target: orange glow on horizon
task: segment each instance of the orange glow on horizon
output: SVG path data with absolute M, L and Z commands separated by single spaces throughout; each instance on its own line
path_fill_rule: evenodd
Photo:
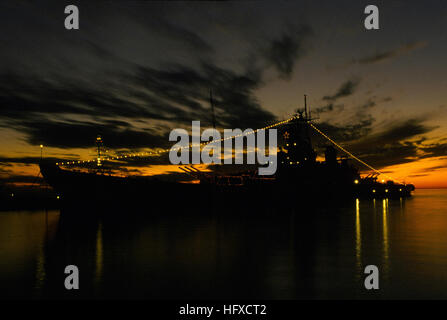
M 447 188 L 447 157 L 437 157 L 424 159 L 402 164 L 385 167 L 379 170 L 384 173 L 408 184 L 413 184 L 418 188 Z M 132 174 L 144 176 L 167 175 L 174 173 L 186 174 L 176 165 L 167 164 L 165 165 L 149 165 L 145 167 L 138 167 L 126 166 L 125 168 L 129 170 L 128 174 Z M 5 179 L 12 175 L 16 177 L 27 176 L 37 176 L 39 169 L 37 165 L 31 164 L 12 163 L 8 168 L 8 172 L 3 172 L 0 176 L 0 178 Z M 11 182 L 6 183 L 13 187 L 24 187 L 31 186 L 31 182 Z M 207 165 L 202 164 L 198 165 L 193 166 L 203 172 L 211 172 Z M 378 176 L 379 182 L 383 179 L 388 180 L 386 177 Z M 369 173 L 369 171 L 361 171 L 363 175 Z M 194 179 L 194 183 L 198 183 L 198 180 Z M 185 182 L 185 180 L 180 179 L 179 181 Z M 317 158 L 319 161 L 324 159 Z
M 408 163 L 390 166 L 381 169 L 382 172 L 401 180 L 408 184 L 414 184 L 416 188 L 447 188 L 447 157 L 437 157 L 433 158 L 422 159 Z

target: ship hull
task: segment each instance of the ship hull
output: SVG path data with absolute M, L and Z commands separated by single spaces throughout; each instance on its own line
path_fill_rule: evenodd
M 70 171 L 61 169 L 56 166 L 46 165 L 41 165 L 41 171 L 45 180 L 56 192 L 61 201 L 65 207 L 84 207 L 89 206 L 93 208 L 107 208 L 138 207 L 157 208 L 176 205 L 181 205 L 183 201 L 187 201 L 192 194 L 200 193 L 201 186 L 197 184 L 186 184 L 160 181 L 156 179 L 143 177 L 119 177 L 110 175 Z
M 313 170 L 309 168 L 301 170 L 282 170 L 283 174 L 275 178 L 269 179 L 255 179 L 251 178 L 238 184 L 209 182 L 203 180 L 201 184 L 169 182 L 162 181 L 148 177 L 119 177 L 102 174 L 71 171 L 61 169 L 54 165 L 41 165 L 41 171 L 47 183 L 52 186 L 57 193 L 63 206 L 67 208 L 88 208 L 96 210 L 105 209 L 109 210 L 127 208 L 136 208 L 152 214 L 167 212 L 182 212 L 186 210 L 197 213 L 213 211 L 217 207 L 228 207 L 233 210 L 239 207 L 246 211 L 253 211 L 259 208 L 271 207 L 292 208 L 303 210 L 316 206 L 332 205 L 336 202 L 345 202 L 357 198 L 404 198 L 411 195 L 411 190 L 401 185 L 388 185 L 384 184 L 366 185 L 357 185 L 352 183 L 351 177 L 343 180 L 336 176 L 331 176 L 320 170 Z

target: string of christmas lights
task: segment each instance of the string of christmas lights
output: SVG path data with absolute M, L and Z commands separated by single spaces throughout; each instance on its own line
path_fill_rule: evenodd
M 388 179 L 403 183 L 396 179 L 381 172 L 357 157 L 341 146 L 320 130 L 311 123 L 309 121 L 309 125 L 320 134 L 324 137 L 341 150 L 347 154 L 351 157 L 375 172 L 388 178 Z
M 233 136 L 211 141 L 207 142 L 203 142 L 199 144 L 190 144 L 187 146 L 165 149 L 163 149 L 151 152 L 146 152 L 132 153 L 124 155 L 112 157 L 106 157 L 98 159 L 90 160 L 78 160 L 62 162 L 57 162 L 56 165 L 74 165 L 90 163 L 94 163 L 100 161 L 121 160 L 121 159 L 137 157 L 142 157 L 158 155 L 171 151 L 179 151 L 184 149 L 188 149 L 194 147 L 200 147 L 205 146 L 209 144 L 218 143 L 225 141 L 234 139 L 238 137 L 251 135 L 263 130 L 267 130 L 287 123 L 291 121 L 297 117 L 294 116 L 287 119 L 270 125 L 265 127 L 250 131 L 246 132 Z
M 209 144 L 215 143 L 219 143 L 225 141 L 234 139 L 238 137 L 251 135 L 263 130 L 267 130 L 287 123 L 297 118 L 293 116 L 287 119 L 270 125 L 265 127 L 250 131 L 246 132 L 233 136 L 207 142 L 203 142 L 199 144 L 190 144 L 187 146 L 165 149 L 163 149 L 151 152 L 146 152 L 132 153 L 124 155 L 112 157 L 107 157 L 99 159 L 91 160 L 77 160 L 73 161 L 61 162 L 56 163 L 56 165 L 75 165 L 80 164 L 91 163 L 101 161 L 119 160 L 128 158 L 141 157 L 160 155 L 167 152 L 171 151 L 179 151 L 184 149 L 188 149 L 194 147 L 200 147 L 205 146 Z M 352 158 L 365 166 L 373 171 L 390 179 L 398 182 L 403 183 L 396 179 L 392 177 L 381 172 L 357 157 L 337 143 L 313 124 L 309 121 L 308 123 L 312 128 L 329 141 Z

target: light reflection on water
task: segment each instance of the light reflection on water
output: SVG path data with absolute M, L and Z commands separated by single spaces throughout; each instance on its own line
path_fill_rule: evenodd
M 15 212 L 0 212 L 0 298 L 99 298 L 103 297 L 146 298 L 283 298 L 287 299 L 312 298 L 447 298 L 447 190 L 417 190 L 413 199 L 355 200 L 343 207 L 309 210 L 271 211 L 261 214 L 253 213 L 247 216 L 217 212 L 202 216 L 172 215 L 144 218 L 150 214 L 148 209 L 139 216 L 125 216 L 113 218 L 66 218 L 57 211 Z M 80 269 L 80 292 L 69 292 L 63 289 L 64 266 L 75 263 Z M 380 273 L 380 290 L 374 292 L 363 289 L 363 268 L 369 264 L 378 265 Z
M 383 266 L 383 270 L 382 275 L 383 273 L 385 279 L 383 280 L 387 280 L 389 273 L 389 251 L 388 230 L 388 214 L 389 206 L 388 208 L 389 200 L 387 199 L 383 199 L 382 202 L 382 209 L 383 213 L 382 217 L 383 225 L 383 263 L 382 261 Z
M 361 251 L 361 244 L 362 246 L 361 239 L 361 234 L 360 213 L 360 200 L 356 198 L 356 267 L 357 265 L 356 274 L 356 275 L 358 282 L 360 278 L 362 273 Z

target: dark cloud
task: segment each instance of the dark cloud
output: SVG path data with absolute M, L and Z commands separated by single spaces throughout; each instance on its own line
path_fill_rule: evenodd
M 240 74 L 204 62 L 198 70 L 179 65 L 163 70 L 139 66 L 132 74 L 117 74 L 118 82 L 127 84 L 119 87 L 112 84 L 97 88 L 89 88 L 79 84 L 61 79 L 50 81 L 31 77 L 27 78 L 11 74 L 3 74 L 0 89 L 0 126 L 18 129 L 25 134 L 27 143 L 64 148 L 90 146 L 97 134 L 102 134 L 110 148 L 127 147 L 165 147 L 168 141 L 167 137 L 168 127 L 162 132 L 157 132 L 147 126 L 153 120 L 163 120 L 171 122 L 173 127 L 189 127 L 192 120 L 201 120 L 204 126 L 210 126 L 211 113 L 209 103 L 209 91 L 212 87 L 215 103 L 217 124 L 224 127 L 239 128 L 257 128 L 276 119 L 271 113 L 263 109 L 257 101 L 252 92 L 262 84 L 261 73 L 253 71 Z M 147 123 L 144 130 L 133 127 L 128 121 L 145 120 Z M 88 117 L 86 121 L 75 120 L 80 117 Z M 20 91 L 15 90 L 20 87 Z
M 161 99 L 175 105 L 180 105 L 187 108 L 187 112 L 176 116 L 175 120 L 202 120 L 209 126 L 211 122 L 211 114 L 209 102 L 209 90 L 212 89 L 215 108 L 217 125 L 233 128 L 257 128 L 276 118 L 271 113 L 263 109 L 253 95 L 253 91 L 262 85 L 261 71 L 251 71 L 241 74 L 207 63 L 203 63 L 198 71 L 181 66 L 175 66 L 168 70 L 159 70 L 141 67 L 135 78 L 128 78 L 137 87 L 141 89 L 140 93 L 143 97 L 147 96 L 146 91 L 158 94 Z M 165 112 L 165 109 L 160 108 L 161 113 Z
M 302 25 L 297 27 L 291 27 L 278 38 L 271 41 L 265 53 L 265 57 L 269 63 L 270 63 L 276 68 L 281 78 L 289 79 L 294 69 L 296 61 L 306 53 L 304 42 L 312 35 L 312 29 L 307 25 Z
M 384 167 L 393 165 L 406 163 L 413 162 L 417 154 L 418 147 L 416 143 L 410 142 L 404 141 L 406 142 L 396 142 L 384 144 L 374 145 L 369 148 L 370 149 L 365 149 L 363 145 L 361 146 L 358 145 L 351 148 L 356 155 L 360 155 L 360 158 L 374 167 L 379 169 Z
M 431 172 L 444 169 L 447 168 L 447 162 L 444 158 L 444 161 L 442 165 L 438 165 L 429 167 L 423 169 L 424 172 Z
M 344 105 L 342 104 L 333 105 L 335 104 L 333 103 L 329 103 L 321 107 L 316 108 L 314 111 L 316 114 L 320 114 L 329 112 L 338 111 L 336 112 L 341 111 L 344 109 Z
M 428 126 L 424 124 L 426 118 L 412 118 L 401 122 L 393 123 L 389 128 L 382 132 L 376 135 L 369 137 L 369 142 L 374 144 L 378 144 L 380 143 L 384 144 L 402 141 L 408 139 L 412 138 L 419 135 L 425 134 L 437 128 L 433 126 Z
M 359 79 L 351 79 L 342 84 L 335 94 L 331 95 L 324 96 L 323 99 L 324 100 L 330 101 L 334 101 L 340 98 L 348 96 L 353 94 L 358 85 L 360 81 Z
M 361 110 L 365 110 L 375 107 L 377 105 L 375 101 L 374 100 L 370 98 L 371 99 L 369 99 L 362 105 L 360 107 Z
M 321 99 L 328 102 L 323 105 L 314 109 L 314 112 L 317 114 L 330 113 L 335 111 L 338 112 L 344 110 L 345 106 L 344 104 L 335 104 L 336 100 L 353 94 L 355 91 L 360 81 L 359 79 L 350 79 L 343 83 L 336 92 L 335 94 L 325 96 Z M 365 109 L 375 106 L 375 101 L 369 100 L 363 105 L 358 109 Z
M 367 101 L 360 105 L 355 108 L 354 111 L 355 111 L 354 116 L 355 119 L 372 119 L 373 117 L 370 112 L 371 112 L 373 108 L 377 106 L 377 102 L 373 98 L 369 98 Z
M 93 147 L 97 135 L 101 135 L 108 148 L 132 148 L 157 147 L 166 147 L 169 142 L 167 136 L 163 136 L 156 133 L 150 133 L 146 131 L 140 131 L 136 129 L 120 129 L 115 125 L 110 125 L 103 123 L 80 122 L 76 121 L 64 122 L 45 120 L 39 122 L 35 121 L 31 122 L 22 121 L 19 126 L 22 126 L 22 132 L 26 134 L 26 139 L 29 144 L 34 145 L 43 144 L 47 146 L 62 148 L 76 148 Z
M 321 122 L 316 125 L 319 129 L 330 137 L 334 140 L 341 143 L 345 142 L 354 141 L 362 138 L 368 135 L 372 129 L 373 119 L 366 119 L 353 124 L 342 125 L 338 125 L 332 124 L 328 122 Z M 315 134 L 319 142 L 325 145 L 329 142 L 317 134 Z
M 348 144 L 349 150 L 368 163 L 379 168 L 385 166 L 410 162 L 419 157 L 418 151 L 420 146 L 420 140 L 414 140 L 414 138 L 427 133 L 435 129 L 435 127 L 424 125 L 425 118 L 413 118 L 404 121 L 390 124 L 390 127 L 378 133 L 368 135 L 361 139 L 352 143 Z
M 413 42 L 405 44 L 391 50 L 379 52 L 371 56 L 366 57 L 355 61 L 361 64 L 369 64 L 381 62 L 385 61 L 410 52 L 416 49 L 425 47 L 428 43 L 424 41 L 420 41 L 418 42 Z
M 443 143 L 439 142 L 438 143 L 434 143 L 429 145 L 422 145 L 420 148 L 425 154 L 422 156 L 423 158 L 430 157 L 447 156 L 447 143 Z
M 126 86 L 118 87 L 114 84 L 105 82 L 100 88 L 93 87 L 71 80 L 60 78 L 49 80 L 36 77 L 31 75 L 26 77 L 11 73 L 0 75 L 1 82 L 0 87 L 0 118 L 16 120 L 31 120 L 35 118 L 43 121 L 42 114 L 51 115 L 67 115 L 74 116 L 79 115 L 99 117 L 135 118 L 168 119 L 163 115 L 157 112 L 160 107 L 168 109 L 169 105 L 164 105 L 156 99 L 140 103 L 133 102 Z M 167 112 L 176 112 L 178 108 L 172 107 Z M 116 78 L 122 79 L 123 75 L 115 74 Z
M 447 154 L 447 144 L 437 144 L 423 145 L 424 138 L 416 139 L 419 136 L 432 131 L 436 127 L 424 125 L 425 118 L 414 118 L 391 124 L 389 128 L 377 133 L 372 133 L 372 123 L 375 121 L 371 118 L 360 121 L 353 125 L 340 126 L 330 124 L 326 122 L 318 124 L 318 128 L 355 155 L 367 163 L 379 169 L 386 166 L 411 162 L 426 157 L 434 157 Z M 322 152 L 322 147 L 331 144 L 322 137 L 315 136 L 314 140 Z M 421 150 L 425 152 L 425 156 L 420 154 Z M 358 164 L 363 169 L 362 165 Z

